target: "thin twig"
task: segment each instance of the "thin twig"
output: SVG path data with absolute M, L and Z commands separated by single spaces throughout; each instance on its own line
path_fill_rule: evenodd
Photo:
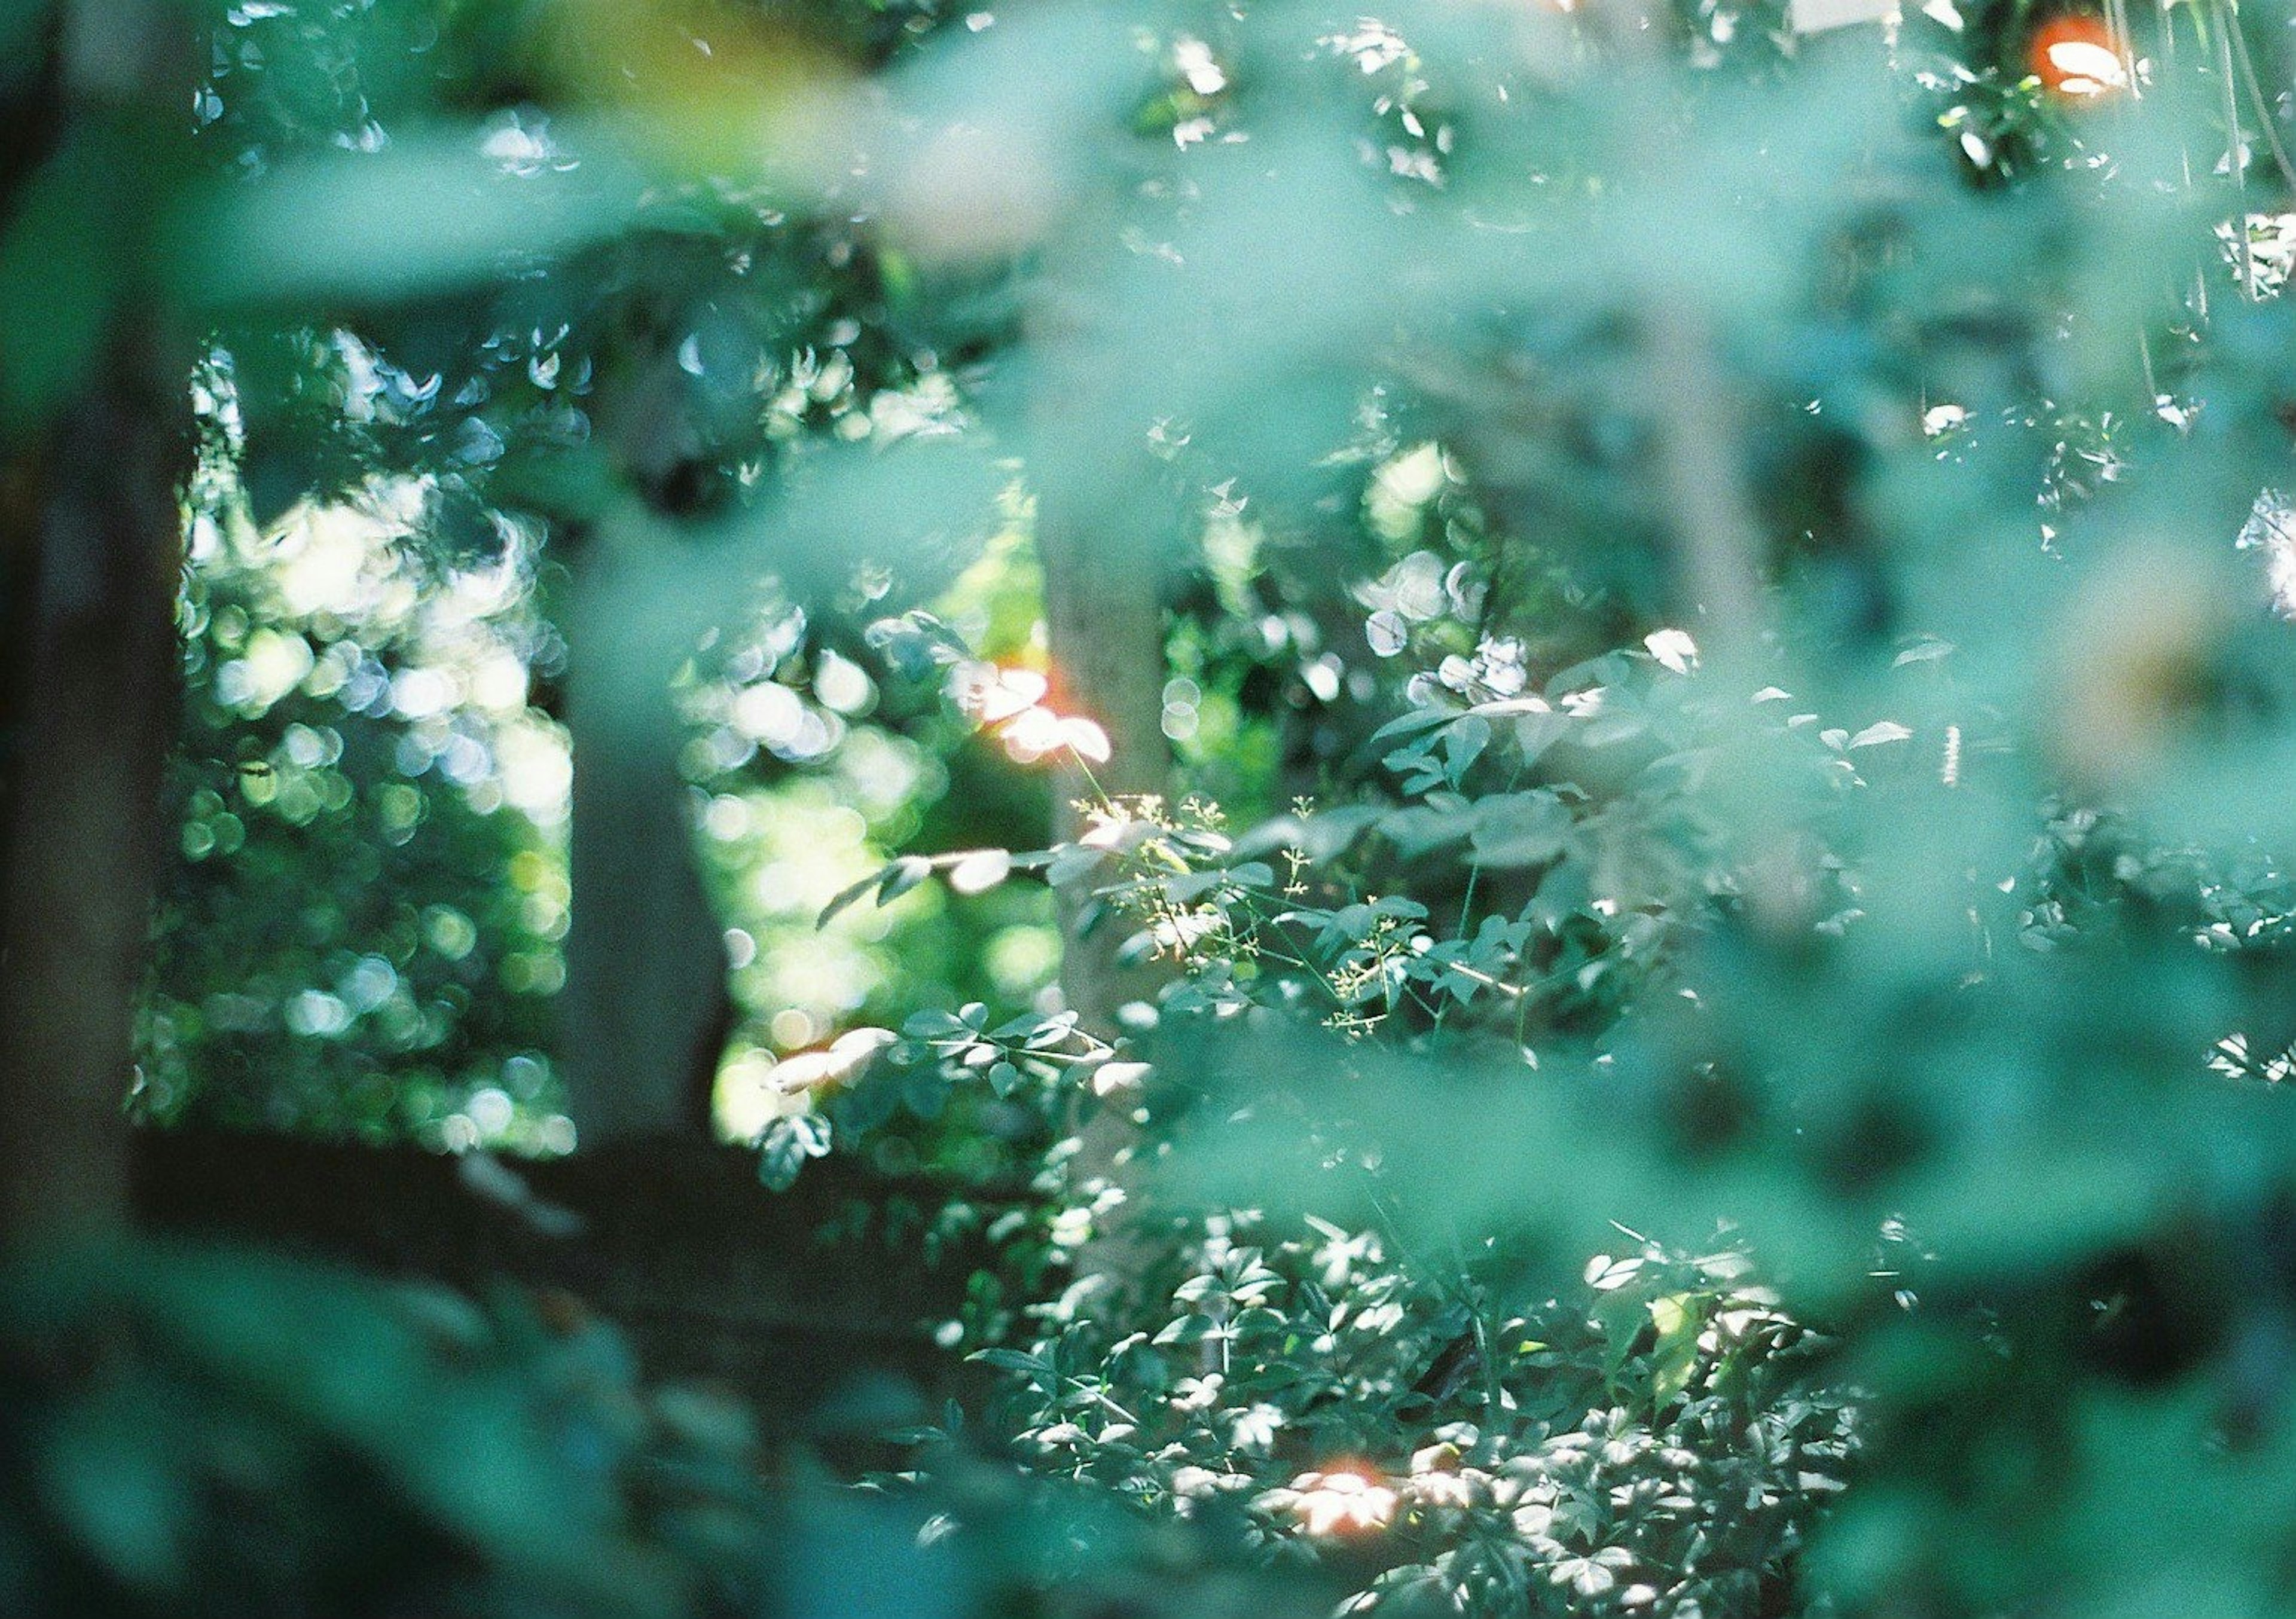
M 2218 8 L 2218 55 L 2228 143 L 2227 162 L 2234 185 L 2237 206 L 2234 226 L 2235 266 L 2245 298 L 2251 303 L 2257 302 L 2254 260 L 2249 229 L 2245 189 L 2246 148 L 2238 115 L 2238 88 L 2234 82 L 2231 36 L 2236 20 L 2228 4 Z
M 2238 29 L 2236 11 L 2227 20 L 2227 30 L 2237 61 L 2259 119 L 2260 128 L 2284 184 L 2296 193 L 2296 169 L 2276 131 L 2275 107 L 2266 98 L 2244 35 Z

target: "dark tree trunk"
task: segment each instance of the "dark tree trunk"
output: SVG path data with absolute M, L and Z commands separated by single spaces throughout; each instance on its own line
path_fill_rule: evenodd
M 140 372 L 149 351 L 124 333 L 108 376 L 54 423 L 44 463 L 15 470 L 31 492 L 13 542 L 35 552 L 31 595 L 17 618 L 26 637 L 4 893 L 4 963 L 0 963 L 0 1229 L 17 1235 L 37 1227 L 117 1224 L 125 1211 L 126 1098 L 161 840 L 160 776 L 176 710 L 178 663 L 174 629 L 180 522 L 178 494 L 188 438 L 185 399 Z
M 163 307 L 131 281 L 78 386 L 8 445 L 0 495 L 8 568 L 5 718 L 11 729 L 0 912 L 0 1242 L 119 1227 L 128 1217 L 125 1108 L 160 854 L 165 837 L 160 786 L 177 712 L 179 666 L 174 625 L 183 530 L 180 493 L 193 457 L 188 354 Z M 58 8 L 50 68 L 8 122 L 68 138 L 86 126 L 129 131 L 136 151 L 149 137 L 150 174 L 120 176 L 121 195 L 91 201 L 88 226 L 109 206 L 127 216 L 102 221 L 148 267 L 154 247 L 150 175 L 172 173 L 190 102 L 188 6 L 91 3 Z M 39 320 L 38 310 L 14 309 L 9 321 Z M 4 200 L 12 221 L 21 192 Z
M 582 1147 L 646 1136 L 709 1136 L 714 1077 L 734 1021 L 722 928 L 703 886 L 678 756 L 688 731 L 677 715 L 671 683 L 697 644 L 716 599 L 700 594 L 693 559 L 665 555 L 660 536 L 644 545 L 603 532 L 584 538 L 570 563 L 574 584 L 563 626 L 570 649 L 563 703 L 572 761 L 570 912 L 561 1046 L 570 1113 Z

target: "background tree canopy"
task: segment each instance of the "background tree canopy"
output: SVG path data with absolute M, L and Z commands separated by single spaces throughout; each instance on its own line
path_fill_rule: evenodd
M 751 0 L 0 0 L 0 1606 L 29 1614 L 2037 1615 L 2279 1613 L 2296 1563 L 2296 729 L 2291 19 L 2282 5 L 1945 0 L 1833 29 L 1824 6 L 1417 0 L 1367 15 L 1296 1 L 996 9 Z

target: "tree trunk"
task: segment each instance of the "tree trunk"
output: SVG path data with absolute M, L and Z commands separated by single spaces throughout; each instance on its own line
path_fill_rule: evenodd
M 583 1148 L 634 1137 L 709 1134 L 713 1081 L 733 1020 L 722 928 L 702 885 L 678 757 L 686 732 L 677 715 L 671 683 L 707 624 L 691 559 L 664 555 L 664 536 L 618 537 L 609 519 L 572 560 L 573 592 L 564 626 L 569 646 L 564 715 L 572 744 L 570 900 L 562 1046 L 570 1114 Z
M 58 401 L 8 449 L 0 490 L 9 565 L 7 718 L 12 728 L 0 895 L 0 1243 L 119 1228 L 128 1221 L 127 1095 L 160 851 L 165 839 L 160 790 L 178 707 L 179 662 L 174 627 L 183 527 L 180 492 L 193 459 L 189 353 L 160 303 L 130 280 L 77 393 Z M 39 93 L 51 105 L 12 108 L 11 127 L 43 127 L 68 139 L 78 128 L 109 123 L 148 141 L 152 173 L 169 172 L 191 105 L 189 8 L 160 4 L 89 4 L 62 8 L 52 35 L 53 58 Z M 147 266 L 154 253 L 148 175 L 119 176 L 123 194 L 89 201 L 89 218 L 112 208 L 128 214 L 102 220 Z M 41 311 L 18 308 L 0 318 L 37 322 Z M 12 220 L 21 193 L 4 199 Z
M 1160 720 L 1167 667 L 1162 584 L 1168 552 L 1164 525 L 1152 514 L 1153 480 L 1144 465 L 1136 479 L 1122 477 L 1127 446 L 1109 447 L 1119 471 L 1103 481 L 1080 475 L 1081 459 L 1072 439 L 1038 492 L 1034 536 L 1045 579 L 1046 618 L 1054 712 L 1093 719 L 1107 733 L 1111 758 L 1087 772 L 1073 759 L 1065 760 L 1056 781 L 1056 837 L 1071 841 L 1085 830 L 1089 809 L 1103 797 L 1161 796 L 1168 791 L 1172 760 Z M 1079 1094 L 1078 1146 L 1067 1165 L 1073 1196 L 1100 1206 L 1095 1234 L 1077 1258 L 1078 1273 L 1111 1301 L 1133 1290 L 1152 1252 L 1131 1200 L 1137 1183 L 1130 1160 L 1139 1135 L 1129 1108 L 1111 1104 L 1095 1108 Z M 1131 928 L 1122 917 L 1103 913 L 1088 893 L 1070 888 L 1059 893 L 1062 997 L 1087 1031 L 1109 1039 L 1119 1033 L 1119 1011 L 1128 1002 L 1152 999 L 1160 976 L 1153 964 L 1125 965 L 1118 954 Z M 1144 451 L 1134 447 L 1130 460 L 1145 463 Z
M 1071 842 L 1086 830 L 1087 810 L 1100 798 L 1164 795 L 1169 785 L 1172 756 L 1161 728 L 1162 692 L 1167 675 L 1161 551 L 1113 527 L 1106 512 L 1063 490 L 1039 495 L 1034 536 L 1044 576 L 1047 641 L 1054 680 L 1049 698 L 1056 712 L 1091 718 L 1110 739 L 1111 758 L 1088 772 L 1065 756 L 1056 780 L 1055 838 Z M 1111 917 L 1086 932 L 1089 895 L 1062 894 L 1062 990 L 1067 1002 L 1096 1034 L 1113 1034 L 1119 1006 L 1152 988 L 1152 977 L 1116 961 L 1126 930 Z
M 1030 410 L 1030 480 L 1037 495 L 1032 536 L 1042 570 L 1053 710 L 1098 723 L 1110 743 L 1110 759 L 1087 770 L 1064 754 L 1055 784 L 1055 838 L 1072 841 L 1086 829 L 1089 810 L 1100 798 L 1164 795 L 1169 787 L 1172 752 L 1161 728 L 1163 689 L 1167 679 L 1164 585 L 1174 544 L 1163 468 L 1149 452 L 1149 429 L 1130 377 L 1115 364 L 1095 321 L 1111 265 L 1096 248 L 1086 248 L 1078 258 L 1047 266 L 1029 321 L 1029 339 L 1039 372 Z M 1125 970 L 1115 959 L 1126 930 L 1111 917 L 1093 927 L 1090 895 L 1062 894 L 1062 993 L 1085 1026 L 1104 1036 L 1115 1032 L 1118 1009 L 1153 987 L 1149 976 Z

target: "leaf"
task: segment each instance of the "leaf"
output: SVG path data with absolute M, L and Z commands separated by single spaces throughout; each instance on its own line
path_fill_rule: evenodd
M 484 127 L 474 123 L 400 132 L 386 149 L 373 152 L 316 151 L 284 160 L 218 195 L 187 238 L 184 273 L 196 294 L 221 304 L 381 302 L 431 296 L 482 285 L 515 258 L 569 251 L 609 235 L 623 225 L 646 184 L 643 173 L 609 151 L 592 150 L 577 168 L 514 176 L 486 153 Z
M 1004 882 L 1014 869 L 1014 860 L 1008 852 L 999 849 L 986 849 L 966 854 L 950 868 L 947 881 L 955 893 L 969 895 L 982 893 Z
M 160 1590 L 183 1579 L 195 1532 L 194 1502 L 190 1486 L 197 1461 L 168 1456 L 162 1410 L 135 1409 L 144 1403 L 126 1393 L 86 1400 L 70 1410 L 45 1445 L 44 1500 L 76 1549 L 129 1586 Z
M 877 887 L 877 903 L 882 906 L 889 904 L 918 887 L 932 874 L 933 867 L 931 861 L 917 856 L 904 856 L 891 863 L 882 874 Z
M 1698 1364 L 1698 1341 L 1705 1325 L 1694 1295 L 1666 1295 L 1650 1301 L 1647 1306 L 1657 1337 L 1651 1353 L 1654 1401 L 1662 1405 L 1671 1401 L 1687 1388 Z
M 1218 870 L 1178 873 L 1162 879 L 1160 886 L 1167 897 L 1175 904 L 1189 904 L 1218 889 L 1226 881 L 1226 872 Z
M 1849 738 L 1846 747 L 1850 749 L 1911 740 L 1914 733 L 1911 729 L 1898 722 L 1882 720 L 1866 727 Z
M 1592 880 L 1586 861 L 1573 860 L 1558 863 L 1546 872 L 1531 902 L 1523 913 L 1525 919 L 1550 930 L 1558 930 L 1567 919 L 1585 912 L 1594 901 Z
M 864 1026 L 849 1030 L 836 1037 L 829 1046 L 829 1054 L 849 1071 L 857 1067 L 897 1040 L 892 1031 L 872 1026 Z
M 1047 1015 L 1031 1011 L 1021 1014 L 987 1030 L 988 1038 L 1000 1043 L 1029 1040 L 1040 1033 L 1050 1020 Z M 1074 1016 L 1069 1015 L 1072 1025 Z
M 1049 1017 L 1037 1018 L 1037 1027 L 1024 1039 L 1023 1045 L 1031 1050 L 1049 1050 L 1062 1044 L 1070 1038 L 1079 1019 L 1078 1014 L 1072 1010 L 1066 1010 Z
M 1328 861 L 1341 854 L 1384 813 L 1376 805 L 1346 805 L 1315 814 L 1305 818 L 1282 817 L 1258 829 L 1239 842 L 1239 851 L 1259 852 L 1283 847 L 1295 847 L 1315 862 Z
M 1054 1375 L 1054 1369 L 1050 1362 L 1034 1354 L 1003 1347 L 989 1347 L 974 1352 L 967 1359 L 1009 1371 L 1022 1373 L 1038 1378 L 1049 1378 Z
M 1046 868 L 1046 881 L 1054 887 L 1066 887 L 1099 868 L 1107 857 L 1104 850 L 1079 846 L 1069 846 L 1055 852 Z
M 824 1157 L 830 1149 L 832 1128 L 827 1117 L 810 1113 L 778 1117 L 768 1125 L 759 1142 L 759 1180 L 775 1192 L 786 1192 L 795 1184 L 805 1160 Z
M 1515 868 L 1546 863 L 1560 855 L 1573 825 L 1570 808 L 1550 789 L 1501 795 L 1480 802 L 1477 808 L 1470 840 L 1473 864 L 1496 868 Z
M 1095 764 L 1105 764 L 1112 757 L 1111 742 L 1104 730 L 1095 722 L 1079 717 L 1064 717 L 1058 722 L 1057 733 L 1061 744 L 1079 757 Z
M 1192 1345 L 1202 1342 L 1218 1331 L 1218 1323 L 1206 1314 L 1192 1313 L 1169 1323 L 1153 1336 L 1152 1342 L 1158 1345 Z
M 1373 745 L 1396 737 L 1418 733 L 1448 723 L 1458 716 L 1452 712 L 1435 708 L 1423 708 L 1414 710 L 1387 723 L 1375 731 L 1368 740 Z
M 1477 815 L 1471 810 L 1440 809 L 1431 806 L 1413 806 L 1384 815 L 1378 823 L 1378 830 L 1407 859 L 1472 837 Z
M 1445 774 L 1452 786 L 1456 787 L 1488 747 L 1493 733 L 1489 722 L 1478 715 L 1470 715 L 1461 720 L 1444 734 Z
M 1581 746 L 1589 748 L 1598 748 L 1633 740 L 1642 735 L 1649 726 L 1645 715 L 1635 713 L 1605 711 L 1589 723 L 1578 739 Z
M 885 881 L 889 876 L 889 868 L 879 868 L 837 894 L 823 909 L 816 919 L 816 928 L 824 928 L 838 915 L 856 904 L 873 887 Z
M 1687 675 L 1696 666 L 1699 659 L 1699 650 L 1693 638 L 1685 632 L 1677 628 L 1665 628 L 1652 633 L 1644 638 L 1644 645 L 1653 658 L 1669 670 L 1678 675 Z
M 1150 1064 L 1135 1061 L 1112 1061 L 1102 1065 L 1093 1071 L 1092 1087 L 1095 1095 L 1103 1098 L 1120 1092 L 1136 1092 L 1153 1071 Z
M 1642 1269 L 1643 1260 L 1638 1256 L 1616 1257 L 1599 1253 L 1587 1261 L 1582 1278 L 1588 1286 L 1598 1291 L 1612 1291 L 1631 1282 Z

